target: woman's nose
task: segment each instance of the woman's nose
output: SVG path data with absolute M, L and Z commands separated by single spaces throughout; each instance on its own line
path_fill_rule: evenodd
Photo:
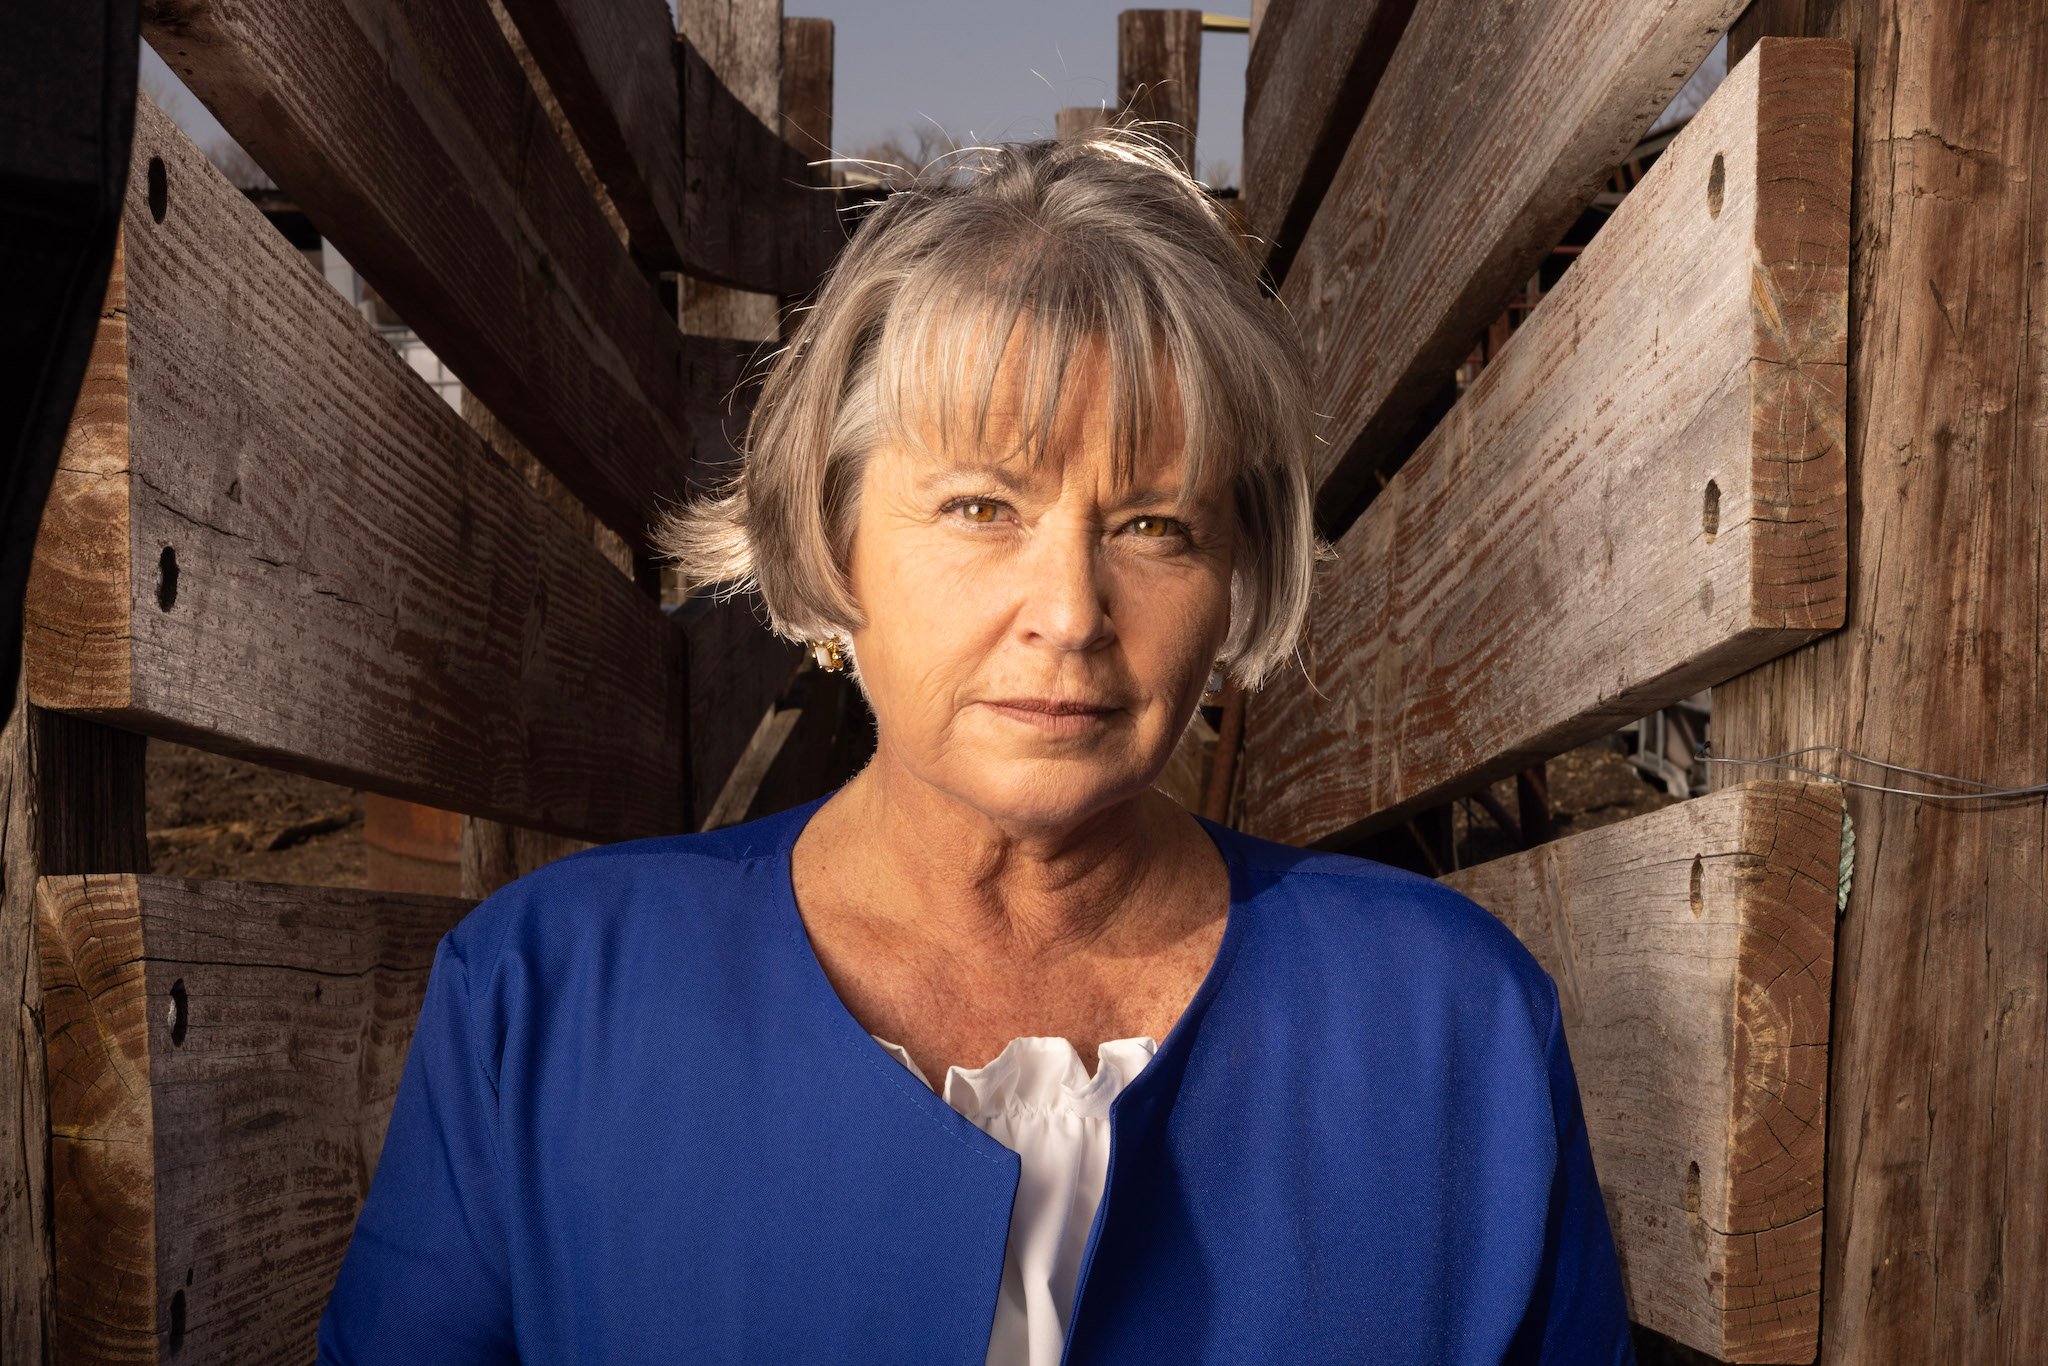
M 1099 647 L 1115 634 L 1110 615 L 1109 584 L 1098 553 L 1098 539 L 1092 527 L 1041 525 L 1033 537 L 1029 553 L 1015 567 L 1022 580 L 1016 586 L 1022 601 L 1019 624 L 1028 636 L 1061 650 L 1084 651 Z

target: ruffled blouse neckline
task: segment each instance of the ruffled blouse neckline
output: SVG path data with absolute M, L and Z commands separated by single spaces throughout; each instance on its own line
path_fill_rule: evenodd
M 949 1106 L 967 1116 L 1049 1110 L 1089 1118 L 1106 1118 L 1116 1096 L 1156 1053 L 1159 1043 L 1148 1035 L 1100 1042 L 1097 1069 L 1091 1077 L 1075 1045 L 1065 1037 L 1024 1035 L 1013 1038 L 992 1061 L 971 1069 L 952 1064 L 939 1092 Z M 928 1086 L 933 1084 L 902 1046 L 876 1034 L 871 1037 Z

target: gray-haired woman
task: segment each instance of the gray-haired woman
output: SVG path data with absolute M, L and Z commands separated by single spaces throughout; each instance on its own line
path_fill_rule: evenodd
M 1215 669 L 1253 688 L 1292 661 L 1319 553 L 1306 475 L 1315 430 L 1301 342 L 1217 204 L 1142 133 L 1117 130 L 978 150 L 972 164 L 932 170 L 869 213 L 769 373 L 729 487 L 668 517 L 660 541 L 693 583 L 758 589 L 773 628 L 857 677 L 878 722 L 873 762 L 826 798 L 719 832 L 627 841 L 563 859 L 500 890 L 443 940 L 382 1158 L 320 1334 L 322 1360 L 984 1362 L 1627 1361 L 1623 1297 L 1551 980 L 1494 919 L 1441 884 L 1364 859 L 1274 845 L 1189 814 L 1153 787 Z

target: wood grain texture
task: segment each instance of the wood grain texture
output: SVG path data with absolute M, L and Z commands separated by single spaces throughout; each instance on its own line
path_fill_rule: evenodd
M 1819 1317 L 1823 1168 L 1831 972 L 1843 803 L 1836 784 L 1762 780 L 1558 841 L 1443 878 L 1501 918 L 1551 973 L 1558 986 L 1595 1161 L 1621 1258 L 1633 1320 L 1725 1361 L 1794 1363 L 1813 1360 Z
M 2048 378 L 2048 97 L 2048 23 L 2035 0 L 1954 5 L 1843 0 L 1827 4 L 1759 4 L 1730 40 L 1736 54 L 1759 34 L 1808 34 L 1852 42 L 1857 58 L 1849 444 L 1853 507 L 1849 615 L 1843 629 L 1713 690 L 1715 752 L 1754 759 L 1826 743 L 1909 767 L 2015 787 L 2048 779 Z M 1826 1363 L 1961 1362 L 2016 1365 L 2048 1360 L 2048 809 L 2045 800 L 1938 801 L 1858 789 L 1847 795 L 1857 834 L 1855 881 L 1838 940 L 1821 1360 Z M 1801 760 L 1869 783 L 1962 793 L 1966 788 L 1821 756 Z M 1759 771 L 1715 765 L 1717 782 Z
M 837 214 L 843 196 L 806 163 L 812 158 L 784 139 L 782 117 L 783 25 L 781 0 L 679 0 L 677 58 L 683 95 L 687 225 L 692 251 L 689 273 L 712 283 L 788 297 L 810 293 L 847 237 Z
M 1250 701 L 1245 755 L 1248 828 L 1274 839 L 1332 842 L 1376 829 L 1588 740 L 1807 641 L 1842 622 L 1847 573 L 1844 432 L 1850 52 L 1840 43 L 1768 43 L 1734 72 L 1336 549 L 1301 651 L 1308 676 L 1287 676 Z
M 404 4 L 391 0 L 145 0 L 145 35 L 169 65 L 439 356 L 605 521 L 641 547 L 658 498 L 684 496 L 692 451 L 684 414 L 715 399 L 691 388 L 675 321 L 608 225 L 487 5 Z
M 39 539 L 26 610 L 29 695 L 39 704 L 399 797 L 569 835 L 603 840 L 676 831 L 683 826 L 683 651 L 676 626 L 593 546 L 590 535 L 561 519 L 440 400 L 152 104 L 139 107 L 118 291 Z
M 632 252 L 648 268 L 681 269 L 688 263 L 680 91 L 669 15 L 662 0 L 504 0 L 625 226 Z
M 144 872 L 149 866 L 145 827 L 145 738 L 30 705 L 24 669 L 18 680 L 17 705 L 0 728 L 0 981 L 6 982 L 10 1025 L 0 1032 L 0 1237 L 0 1361 L 38 1362 L 64 1360 L 56 1355 L 50 1133 L 46 1100 L 45 1015 L 37 957 L 35 886 L 44 873 Z
M 1126 9 L 1118 13 L 1118 99 L 1120 108 L 1139 121 L 1160 121 L 1164 126 L 1144 130 L 1163 140 L 1190 174 L 1194 176 L 1202 42 L 1200 9 Z
M 1059 138 L 1072 138 L 1080 136 L 1091 130 L 1108 125 L 1113 117 L 1112 111 L 1100 106 L 1078 106 L 1060 108 L 1055 114 L 1055 133 Z
M 1335 173 L 1415 7 L 1415 0 L 1276 0 L 1258 16 L 1246 75 L 1242 185 L 1247 230 L 1260 242 L 1271 279 L 1281 281 Z
M 803 659 L 801 648 L 772 634 L 766 626 L 766 610 L 755 593 L 708 605 L 689 620 L 687 657 L 690 748 L 690 828 L 701 828 L 751 744 L 764 717 L 770 713 Z
M 1744 6 L 1742 0 L 1673 0 L 1656 4 L 1615 4 L 1608 0 L 1547 0 L 1475 7 L 1466 0 L 1421 0 L 1288 271 L 1281 296 L 1302 325 L 1318 365 L 1327 443 L 1319 470 L 1319 514 L 1331 535 L 1342 531 L 1373 485 L 1371 472 L 1401 440 L 1517 283 L 1534 269 Z
M 692 45 L 733 99 L 767 126 L 779 123 L 782 86 L 783 44 L 786 32 L 782 0 L 675 0 L 677 32 Z
M 783 20 L 782 65 L 779 115 L 781 135 L 808 163 L 833 157 L 833 132 L 835 77 L 835 28 L 832 20 L 820 18 L 791 18 Z M 835 184 L 838 177 L 836 167 L 822 166 L 811 168 L 821 184 Z
M 376 1164 L 439 938 L 472 907 L 467 899 L 140 876 L 45 876 L 35 885 L 46 1035 L 56 1239 L 56 1360 L 105 1362 L 310 1360 L 316 1328 Z

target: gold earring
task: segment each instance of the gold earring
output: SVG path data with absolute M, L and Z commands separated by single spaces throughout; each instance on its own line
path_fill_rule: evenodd
M 1219 658 L 1215 662 L 1209 677 L 1206 688 L 1202 696 L 1202 705 L 1214 705 L 1219 701 L 1227 685 L 1226 666 L 1225 661 Z
M 811 650 L 814 663 L 819 669 L 830 672 L 844 672 L 847 666 L 846 646 L 840 638 L 833 636 L 807 642 Z

